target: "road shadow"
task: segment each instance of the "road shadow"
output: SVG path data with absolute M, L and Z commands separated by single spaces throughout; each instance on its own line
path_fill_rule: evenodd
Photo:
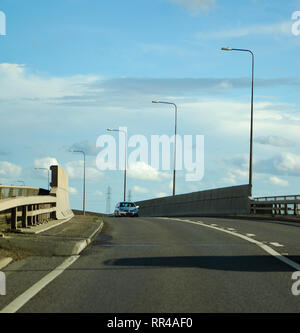
M 271 256 L 267 256 L 261 255 L 263 256 L 187 256 L 165 257 L 155 257 L 125 258 L 113 259 L 104 261 L 104 265 L 118 267 L 136 268 L 140 267 L 147 268 L 200 268 L 214 270 L 233 271 L 256 272 L 293 272 L 296 270 L 283 262 Z M 299 263 L 300 261 L 300 256 L 296 256 L 292 257 L 289 257 L 289 259 Z

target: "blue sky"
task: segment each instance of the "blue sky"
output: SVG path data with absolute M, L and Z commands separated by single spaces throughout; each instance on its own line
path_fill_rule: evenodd
M 173 134 L 173 111 L 166 106 L 151 104 L 152 99 L 168 100 L 178 105 L 178 134 L 205 135 L 205 175 L 201 182 L 185 182 L 184 172 L 178 172 L 177 191 L 181 193 L 248 183 L 248 171 L 251 57 L 245 53 L 220 51 L 222 46 L 251 49 L 255 54 L 254 195 L 298 194 L 300 182 L 300 152 L 299 148 L 300 110 L 299 103 L 300 71 L 299 64 L 300 36 L 292 35 L 292 13 L 300 10 L 300 1 L 266 0 L 134 0 L 127 1 L 69 0 L 36 1 L 2 0 L 0 10 L 6 14 L 7 36 L 0 36 L 1 53 L 0 60 L 0 129 L 2 137 L 0 144 L 0 183 L 12 184 L 21 179 L 28 185 L 46 187 L 47 177 L 45 173 L 35 171 L 33 167 L 44 167 L 57 162 L 68 172 L 72 189 L 70 199 L 73 208 L 81 208 L 82 188 L 82 156 L 67 152 L 71 148 L 84 149 L 87 153 L 87 209 L 105 212 L 105 194 L 109 185 L 112 189 L 112 206 L 122 198 L 123 171 L 100 172 L 95 163 L 97 154 L 96 139 L 110 127 L 127 126 L 129 135 L 142 134 L 148 138 L 154 134 Z M 172 194 L 171 173 L 146 169 L 128 176 L 128 187 L 132 192 L 132 199 L 137 200 Z

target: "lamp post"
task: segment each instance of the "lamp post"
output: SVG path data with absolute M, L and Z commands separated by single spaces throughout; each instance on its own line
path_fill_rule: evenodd
M 253 180 L 252 182 L 253 172 L 253 130 L 254 102 L 254 54 L 251 50 L 245 49 L 240 49 L 225 47 L 222 48 L 223 51 L 232 51 L 247 52 L 251 54 L 252 58 L 252 74 L 251 95 L 251 115 L 250 136 L 250 148 L 249 169 L 249 178 L 250 192 L 250 196 L 252 196 L 252 186 Z
M 108 128 L 107 131 L 112 132 L 120 132 L 124 133 L 125 137 L 125 158 L 124 175 L 124 201 L 126 201 L 126 186 L 127 180 L 126 176 L 127 170 L 127 132 L 125 130 L 117 129 Z
M 175 196 L 176 192 L 176 150 L 177 132 L 177 110 L 178 112 L 177 105 L 174 103 L 162 101 L 160 101 L 154 100 L 156 101 L 152 101 L 152 103 L 159 104 L 164 104 L 173 105 L 175 108 L 175 131 L 174 148 L 174 160 L 173 177 L 173 196 Z
M 49 186 L 50 182 L 49 177 L 50 179 L 49 171 L 50 173 L 50 169 L 48 168 L 33 168 L 36 170 L 47 170 L 48 172 L 48 191 L 50 189 Z
M 86 192 L 86 155 L 84 151 L 78 150 L 72 150 L 71 148 L 70 152 L 75 153 L 82 153 L 84 158 L 84 163 L 83 180 L 83 215 L 85 215 L 85 208 Z

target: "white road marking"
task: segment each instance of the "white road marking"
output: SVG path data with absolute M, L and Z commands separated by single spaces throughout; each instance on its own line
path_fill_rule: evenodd
M 270 244 L 277 247 L 283 247 L 283 245 L 276 242 L 272 242 L 268 243 Z
M 257 235 L 248 233 L 247 235 L 246 233 L 246 236 L 251 237 L 253 237 Z
M 235 231 L 237 229 L 231 228 L 226 228 L 230 231 Z
M 183 219 L 173 218 L 172 220 L 184 222 L 194 224 L 213 229 L 223 232 L 227 233 L 236 237 L 238 237 L 258 246 L 259 247 L 266 252 L 281 261 L 295 269 L 296 271 L 300 271 L 300 264 L 297 263 L 287 258 L 273 249 L 269 246 L 261 242 L 255 240 L 251 238 L 244 235 L 217 227 L 209 225 L 206 224 L 200 221 L 197 222 Z
M 22 307 L 45 287 L 56 278 L 61 274 L 81 256 L 77 255 L 76 256 L 72 256 L 67 258 L 64 262 L 48 274 L 35 284 L 22 294 L 19 296 L 8 305 L 0 311 L 0 313 L 14 313 L 16 312 Z

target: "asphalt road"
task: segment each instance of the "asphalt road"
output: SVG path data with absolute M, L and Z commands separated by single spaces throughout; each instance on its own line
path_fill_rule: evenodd
M 293 282 L 292 275 L 295 269 L 271 255 L 255 244 L 236 236 L 235 233 L 258 241 L 299 264 L 300 242 L 300 226 L 296 223 L 287 223 L 272 221 L 255 221 L 208 218 L 184 218 L 180 220 L 152 218 L 107 218 L 103 229 L 96 239 L 80 256 L 74 263 L 20 308 L 18 312 L 67 312 L 136 313 L 213 313 L 232 312 L 236 313 L 251 312 L 300 312 L 300 296 L 294 296 L 291 291 Z M 36 265 L 33 271 L 36 275 L 35 279 L 47 273 L 47 268 L 39 270 Z M 23 267 L 27 274 L 26 285 L 30 285 L 29 280 L 32 275 Z M 52 266 L 58 264 L 59 258 L 52 258 Z M 206 225 L 188 223 L 194 221 L 200 221 Z

